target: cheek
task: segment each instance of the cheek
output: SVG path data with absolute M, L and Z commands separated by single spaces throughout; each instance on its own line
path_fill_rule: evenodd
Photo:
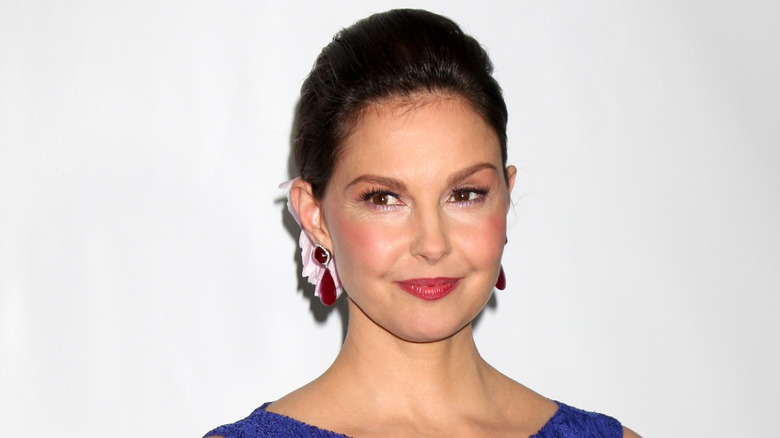
M 356 275 L 368 272 L 380 273 L 385 268 L 389 268 L 393 261 L 397 258 L 397 254 L 401 249 L 402 236 L 398 229 L 387 226 L 380 221 L 357 218 L 343 212 L 335 212 L 327 218 L 331 233 L 335 258 L 341 279 L 349 291 L 349 286 Z
M 473 260 L 477 264 L 495 264 L 499 262 L 506 240 L 506 216 L 501 212 L 497 212 L 481 217 L 477 220 L 465 221 L 458 223 L 453 241 L 458 243 L 463 253 Z

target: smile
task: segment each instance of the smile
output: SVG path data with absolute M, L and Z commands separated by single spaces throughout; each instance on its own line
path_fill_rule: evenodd
M 431 301 L 440 299 L 446 296 L 457 287 L 462 278 L 450 278 L 440 277 L 438 278 L 422 278 L 396 282 L 401 289 L 410 294 L 421 299 Z

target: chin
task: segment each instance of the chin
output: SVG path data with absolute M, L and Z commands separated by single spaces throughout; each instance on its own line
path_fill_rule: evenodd
M 422 343 L 428 343 L 435 342 L 447 339 L 458 333 L 470 324 L 473 318 L 463 321 L 448 321 L 443 318 L 435 320 L 432 320 L 424 315 L 418 315 L 418 317 L 405 323 L 401 323 L 403 329 L 395 330 L 389 330 L 392 334 L 401 339 L 409 342 Z

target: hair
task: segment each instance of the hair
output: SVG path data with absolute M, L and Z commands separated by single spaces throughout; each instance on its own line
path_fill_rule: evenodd
M 500 86 L 492 76 L 493 65 L 485 49 L 472 37 L 464 33 L 458 25 L 448 18 L 423 10 L 400 9 L 372 15 L 337 33 L 329 44 L 319 54 L 309 75 L 303 83 L 293 128 L 294 158 L 301 178 L 310 183 L 314 197 L 321 200 L 340 154 L 342 144 L 359 121 L 362 112 L 371 105 L 394 99 L 414 100 L 420 94 L 454 95 L 465 99 L 495 132 L 499 140 L 503 167 L 507 165 L 506 129 L 508 114 Z

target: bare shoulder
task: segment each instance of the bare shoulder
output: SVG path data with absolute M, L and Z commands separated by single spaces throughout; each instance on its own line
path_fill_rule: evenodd
M 268 405 L 265 409 L 266 411 L 282 415 L 311 424 L 319 424 L 322 420 L 317 414 L 322 413 L 323 400 L 327 400 L 327 396 L 323 395 L 319 384 L 315 381 L 308 384 L 288 394 Z
M 494 390 L 494 394 L 498 395 L 504 408 L 503 414 L 507 418 L 512 418 L 517 422 L 520 429 L 528 431 L 532 433 L 540 429 L 554 416 L 558 409 L 557 403 L 510 378 L 498 373 L 500 385 Z
M 641 438 L 639 435 L 630 429 L 624 426 L 623 429 L 623 437 L 626 438 Z
M 559 407 L 555 402 L 520 383 L 498 372 L 497 371 L 500 381 L 500 388 L 506 390 L 506 395 L 510 400 L 514 401 L 514 405 L 524 411 L 530 411 L 539 412 L 543 415 L 552 416 Z
M 299 389 L 282 397 L 268 405 L 265 409 L 266 411 L 275 413 L 295 418 L 296 416 L 296 412 L 307 410 L 306 404 L 310 398 L 306 396 L 306 392 L 300 387 Z
M 522 405 L 520 412 L 533 413 L 538 420 L 542 420 L 545 424 L 558 410 L 558 404 L 546 397 L 521 384 L 518 383 L 519 388 L 516 393 L 518 395 Z

